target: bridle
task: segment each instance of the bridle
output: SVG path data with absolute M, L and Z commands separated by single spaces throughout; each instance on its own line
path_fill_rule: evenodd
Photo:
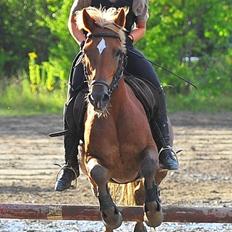
M 89 89 L 93 88 L 93 86 L 105 86 L 108 90 L 108 96 L 110 97 L 113 91 L 118 87 L 119 83 L 123 76 L 124 66 L 125 68 L 127 58 L 125 53 L 121 51 L 119 55 L 119 60 L 117 69 L 112 79 L 112 81 L 110 84 L 110 85 L 105 81 L 101 80 L 97 80 L 89 81 L 88 82 Z M 113 38 L 121 40 L 119 36 L 120 35 L 109 33 L 88 33 L 87 36 L 88 39 L 99 38 L 104 38 L 106 37 Z M 86 66 L 83 64 L 84 69 L 84 73 L 87 80 L 89 80 L 88 76 L 89 77 L 90 75 L 88 74 Z M 84 51 L 83 54 L 84 56 Z

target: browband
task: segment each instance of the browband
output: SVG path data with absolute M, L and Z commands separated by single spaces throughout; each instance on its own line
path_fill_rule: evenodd
M 87 36 L 87 38 L 91 38 L 90 39 L 94 37 L 95 38 L 106 37 L 113 38 L 121 40 L 119 35 L 110 33 L 88 33 Z

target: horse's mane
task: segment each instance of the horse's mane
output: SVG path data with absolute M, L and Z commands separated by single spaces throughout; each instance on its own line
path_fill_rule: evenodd
M 97 25 L 103 28 L 106 28 L 115 32 L 118 33 L 121 40 L 124 45 L 125 43 L 125 28 L 120 28 L 119 26 L 115 25 L 114 21 L 121 8 L 117 9 L 112 7 L 108 9 L 102 7 L 98 9 L 94 7 L 88 7 L 84 9 L 87 11 L 87 12 L 95 22 Z M 76 11 L 76 21 L 78 25 L 77 25 L 79 29 L 85 29 L 85 27 L 83 22 L 82 13 L 83 10 L 79 10 L 81 11 Z M 124 9 L 126 14 L 128 13 L 128 9 L 126 8 L 122 8 Z

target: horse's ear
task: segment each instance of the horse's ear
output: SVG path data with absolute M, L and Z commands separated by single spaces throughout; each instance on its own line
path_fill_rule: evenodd
M 126 22 L 126 16 L 125 11 L 123 8 L 121 9 L 120 10 L 114 21 L 115 23 L 121 27 L 124 27 Z
M 92 19 L 90 15 L 88 13 L 86 9 L 83 9 L 82 14 L 83 23 L 85 28 L 84 28 L 87 32 L 91 32 L 94 28 L 95 27 L 95 23 L 94 19 Z

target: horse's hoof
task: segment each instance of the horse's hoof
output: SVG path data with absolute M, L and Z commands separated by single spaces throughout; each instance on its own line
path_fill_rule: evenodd
M 148 226 L 152 227 L 154 228 L 160 226 L 163 221 L 163 214 L 162 209 L 159 203 L 155 202 L 147 202 L 145 206 L 146 212 L 145 210 L 144 220 Z
M 134 229 L 134 232 L 147 232 L 147 230 L 143 223 L 144 222 L 137 222 Z
M 110 208 L 103 211 L 101 213 L 102 218 L 104 223 L 106 227 L 112 230 L 117 228 L 121 226 L 123 218 L 122 219 L 122 214 L 117 210 L 118 209 L 114 207 L 110 207 Z

